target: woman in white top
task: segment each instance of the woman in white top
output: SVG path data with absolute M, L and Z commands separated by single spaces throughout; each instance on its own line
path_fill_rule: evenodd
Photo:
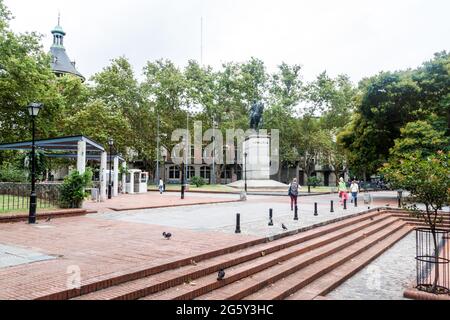
M 359 187 L 358 183 L 354 180 L 353 179 L 351 186 L 350 186 L 352 197 L 351 202 L 353 203 L 357 197 L 357 195 L 359 191 Z

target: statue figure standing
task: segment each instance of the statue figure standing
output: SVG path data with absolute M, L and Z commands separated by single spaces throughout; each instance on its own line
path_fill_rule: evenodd
M 264 109 L 264 104 L 261 102 L 257 102 L 255 99 L 250 110 L 250 128 L 255 130 L 259 130 L 261 128 L 262 124 L 262 120 Z

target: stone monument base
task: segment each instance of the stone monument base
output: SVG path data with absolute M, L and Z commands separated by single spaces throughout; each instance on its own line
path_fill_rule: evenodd
M 274 180 L 247 180 L 247 189 L 256 191 L 261 190 L 267 190 L 286 191 L 286 195 L 287 194 L 289 185 L 287 185 Z M 227 185 L 230 187 L 243 190 L 245 187 L 245 182 L 244 180 L 240 180 L 233 183 Z

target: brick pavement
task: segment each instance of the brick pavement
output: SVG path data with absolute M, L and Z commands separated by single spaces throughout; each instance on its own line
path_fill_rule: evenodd
M 176 207 L 190 205 L 195 205 L 219 203 L 235 202 L 239 201 L 239 195 L 219 195 L 199 194 L 185 193 L 185 199 L 182 200 L 180 194 L 172 193 L 166 193 L 162 195 L 156 192 L 147 192 L 149 193 L 131 195 L 125 193 L 104 202 L 94 202 L 90 200 L 86 201 L 83 205 L 84 209 L 100 212 L 133 210 L 168 207 Z
M 7 224 L 0 225 L 0 243 L 27 249 L 58 258 L 53 260 L 15 266 L 0 269 L 0 299 L 31 299 L 54 293 L 65 289 L 68 278 L 67 268 L 71 266 L 78 266 L 81 271 L 81 279 L 83 285 L 91 282 L 136 270 L 153 267 L 244 242 L 256 238 L 248 236 L 238 236 L 205 232 L 195 232 L 174 228 L 166 230 L 160 226 L 148 225 L 116 221 L 108 221 L 85 217 L 75 217 L 54 220 L 34 226 L 23 223 Z M 163 231 L 169 231 L 173 233 L 173 240 L 165 240 L 162 236 Z M 47 228 L 38 228 L 43 226 Z

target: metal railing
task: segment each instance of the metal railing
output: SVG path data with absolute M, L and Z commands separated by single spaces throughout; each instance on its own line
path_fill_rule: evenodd
M 416 276 L 417 289 L 427 292 L 437 294 L 450 294 L 450 262 L 449 258 L 450 244 L 450 230 L 436 229 L 433 231 L 429 228 L 418 228 L 416 231 L 416 264 L 417 278 Z
M 30 184 L 22 183 L 0 183 L 0 212 L 26 211 L 29 207 L 31 188 Z M 59 201 L 59 184 L 47 184 L 36 184 L 37 202 L 37 208 L 42 209 L 58 207 Z

